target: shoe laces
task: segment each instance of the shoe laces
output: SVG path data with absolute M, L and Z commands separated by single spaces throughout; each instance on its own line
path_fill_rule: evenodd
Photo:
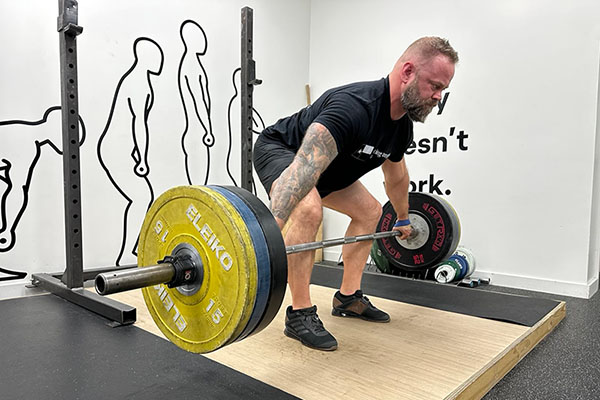
M 325 331 L 325 329 L 322 322 L 319 317 L 315 314 L 315 315 L 310 316 L 313 324 L 314 329 L 316 333 L 320 332 Z
M 352 301 L 355 299 L 357 299 L 362 302 L 368 305 L 372 306 L 372 305 L 368 297 L 363 294 L 362 290 L 357 290 L 353 295 L 354 299 Z
M 359 299 L 363 299 L 367 302 L 369 302 L 369 301 L 368 297 L 363 294 L 362 290 L 358 290 L 354 293 L 354 297 L 355 297 Z
M 372 307 L 372 304 L 367 296 L 363 295 L 363 291 L 359 290 L 355 292 L 354 296 L 359 299 L 359 301 L 363 302 L 363 303 L 368 305 Z
M 316 308 L 312 308 L 307 310 L 303 310 L 301 313 L 307 322 L 310 322 L 311 324 L 314 328 L 315 332 L 320 332 L 325 331 L 325 329 L 322 322 L 318 316 L 316 312 Z

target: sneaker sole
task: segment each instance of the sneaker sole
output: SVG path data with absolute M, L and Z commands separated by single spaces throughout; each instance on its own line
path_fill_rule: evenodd
M 343 311 L 333 308 L 332 311 L 332 315 L 334 316 L 346 318 L 357 318 L 370 322 L 383 323 L 387 323 L 391 321 L 392 320 L 388 317 L 387 319 L 383 320 L 374 319 L 366 317 L 360 314 L 355 313 L 350 311 Z
M 291 332 L 286 329 L 284 329 L 284 333 L 286 336 L 299 341 L 305 346 L 313 349 L 325 351 L 333 351 L 337 349 L 337 344 L 333 346 L 325 348 L 323 347 L 316 347 L 305 341 L 303 339 Z

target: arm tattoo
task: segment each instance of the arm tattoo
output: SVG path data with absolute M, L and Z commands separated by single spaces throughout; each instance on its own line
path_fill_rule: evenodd
M 315 187 L 319 177 L 337 155 L 337 144 L 326 127 L 318 123 L 313 123 L 308 128 L 301 146 L 292 163 L 275 182 L 271 195 L 271 211 L 277 217 L 286 221 L 297 204 Z

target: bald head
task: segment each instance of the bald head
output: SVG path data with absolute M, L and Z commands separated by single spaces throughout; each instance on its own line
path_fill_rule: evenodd
M 454 75 L 455 65 L 458 61 L 458 55 L 446 39 L 435 37 L 423 37 L 412 43 L 399 58 L 389 76 L 390 88 L 390 97 L 392 102 L 391 115 L 393 119 L 399 118 L 406 113 L 413 121 L 422 122 L 440 100 L 442 92 L 448 87 Z

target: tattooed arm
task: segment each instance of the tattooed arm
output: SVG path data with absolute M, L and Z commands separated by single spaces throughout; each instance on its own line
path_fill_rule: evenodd
M 308 128 L 300 148 L 291 164 L 274 183 L 271 193 L 271 210 L 281 229 L 297 204 L 315 187 L 319 177 L 337 155 L 337 144 L 326 127 L 319 123 L 312 123 Z

